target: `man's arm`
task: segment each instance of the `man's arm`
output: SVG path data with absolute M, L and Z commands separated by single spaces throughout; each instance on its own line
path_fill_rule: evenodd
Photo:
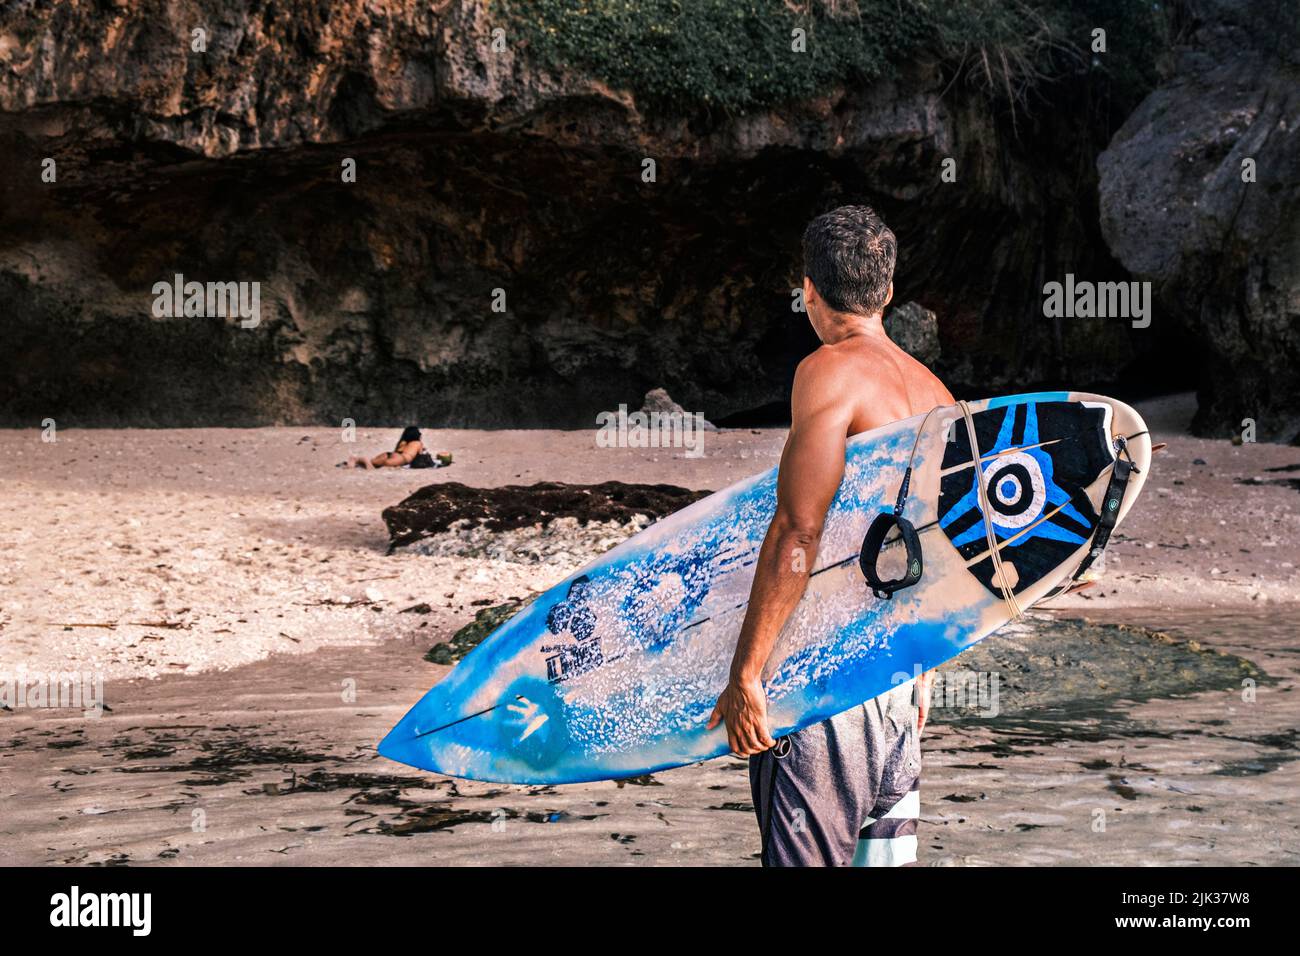
M 709 720 L 709 730 L 725 719 L 731 751 L 744 757 L 773 747 L 767 721 L 766 695 L 761 682 L 761 673 L 786 622 L 803 595 L 816 559 L 826 514 L 843 477 L 847 434 L 853 411 L 843 397 L 850 392 L 831 356 L 816 352 L 799 365 L 792 392 L 792 424 L 779 467 L 776 511 L 760 550 L 747 611 L 733 659 L 728 687 L 721 695 Z

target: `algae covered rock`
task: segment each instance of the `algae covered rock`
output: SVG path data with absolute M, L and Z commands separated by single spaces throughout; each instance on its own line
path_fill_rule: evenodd
M 435 664 L 450 665 L 456 663 L 496 629 L 516 614 L 529 602 L 521 601 L 509 601 L 505 603 L 481 609 L 476 614 L 474 620 L 457 631 L 450 640 L 436 645 L 427 652 L 424 659 Z

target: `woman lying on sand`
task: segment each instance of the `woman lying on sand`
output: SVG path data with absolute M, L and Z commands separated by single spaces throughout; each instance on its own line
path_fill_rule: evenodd
M 368 459 L 360 456 L 352 456 L 341 467 L 360 467 L 368 469 L 391 467 L 433 468 L 449 466 L 452 462 L 452 455 L 448 453 L 439 453 L 435 458 L 426 451 L 422 443 L 420 430 L 414 426 L 408 426 L 404 430 L 394 450 L 382 453 L 372 459 Z

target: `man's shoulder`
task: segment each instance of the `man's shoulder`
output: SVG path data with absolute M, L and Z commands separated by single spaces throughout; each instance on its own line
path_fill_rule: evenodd
M 850 351 L 826 345 L 822 345 L 803 359 L 796 370 L 796 381 L 818 390 L 849 388 L 859 394 L 878 386 L 884 377 L 879 372 L 892 372 L 894 367 L 881 357 L 878 365 L 873 355 L 864 355 L 862 350 Z
M 824 378 L 850 374 L 857 363 L 854 357 L 844 351 L 833 346 L 823 344 L 802 359 L 797 367 L 796 374 L 808 378 Z
M 796 372 L 792 398 L 792 411 L 796 421 L 804 414 L 819 414 L 832 409 L 837 417 L 843 416 L 846 429 L 860 408 L 872 405 L 880 395 L 887 377 L 876 374 L 864 365 L 861 356 L 854 357 L 843 350 L 823 345 L 802 360 Z
M 796 370 L 794 383 L 796 392 L 809 396 L 814 395 L 826 395 L 842 389 L 851 379 L 851 370 L 843 355 L 838 353 L 833 349 L 823 345 L 805 357 L 799 364 Z

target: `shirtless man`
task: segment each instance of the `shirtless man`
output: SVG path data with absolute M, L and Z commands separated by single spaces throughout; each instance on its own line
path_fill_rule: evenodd
M 891 342 L 883 329 L 882 311 L 891 298 L 897 240 L 879 217 L 866 206 L 844 206 L 813 219 L 803 235 L 804 295 L 808 317 L 822 345 L 799 364 L 792 389 L 792 424 L 780 462 L 776 511 L 759 554 L 748 609 L 732 663 L 729 684 L 718 700 L 708 726 L 725 721 L 731 751 L 750 758 L 751 787 L 762 838 L 763 865 L 904 865 L 915 862 L 920 763 L 919 737 L 929 705 L 929 674 L 830 719 L 776 741 L 771 738 L 761 674 L 780 632 L 805 591 L 815 561 L 826 514 L 843 477 L 847 437 L 954 402 L 950 393 L 930 371 Z

